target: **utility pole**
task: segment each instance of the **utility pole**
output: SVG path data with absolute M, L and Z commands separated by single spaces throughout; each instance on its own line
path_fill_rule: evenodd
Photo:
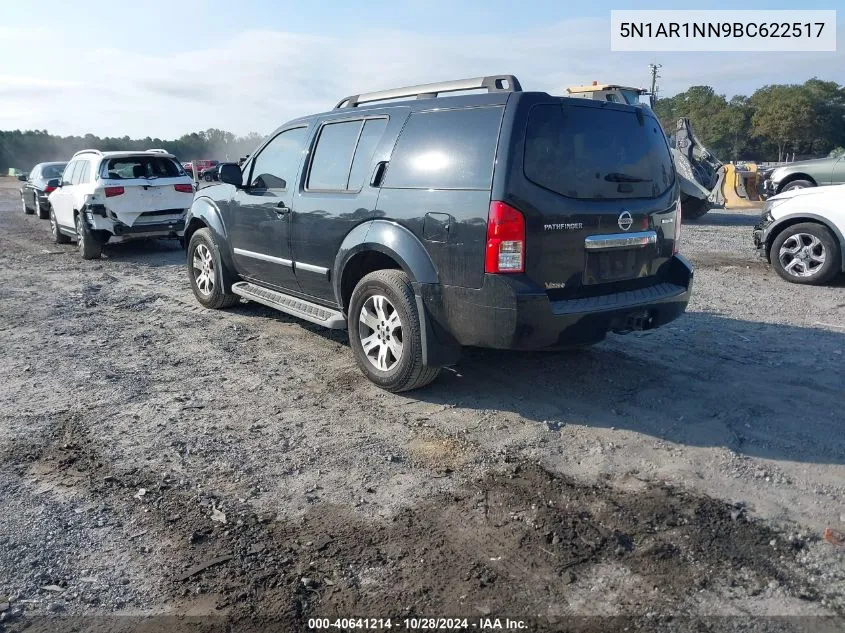
M 658 64 L 653 62 L 649 66 L 651 74 L 651 85 L 650 98 L 652 108 L 657 100 L 658 92 L 657 78 L 660 78 L 659 69 L 662 68 L 662 64 Z

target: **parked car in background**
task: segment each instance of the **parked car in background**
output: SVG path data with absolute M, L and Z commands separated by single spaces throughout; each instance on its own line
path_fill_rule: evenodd
M 842 156 L 795 162 L 777 167 L 767 174 L 762 185 L 763 193 L 768 196 L 772 196 L 792 190 L 819 186 L 845 184 L 845 155 Z
M 194 177 L 194 169 L 196 169 L 196 178 L 201 179 L 204 171 L 218 165 L 219 161 L 205 159 L 182 163 L 183 169 L 192 177 Z
M 238 163 L 228 162 L 221 162 L 221 163 L 205 169 L 200 173 L 200 179 L 209 182 L 218 181 L 220 168 L 224 165 L 230 165 L 239 166 Z
M 841 272 L 845 272 L 845 185 L 828 187 L 793 189 L 768 199 L 764 206 L 760 223 L 755 227 L 753 235 L 754 243 L 761 255 L 767 259 L 782 278 L 793 283 L 808 284 L 824 284 Z
M 182 237 L 185 215 L 193 200 L 194 188 L 192 181 L 172 155 L 158 151 L 126 152 L 101 152 L 97 150 L 83 150 L 75 154 L 65 168 L 62 178 L 51 180 L 50 184 L 57 188 L 49 195 L 51 228 L 56 243 L 66 243 L 73 239 L 77 241 L 80 253 L 84 259 L 100 258 L 103 245 L 114 236 L 122 239 L 140 237 Z
M 56 188 L 48 183 L 51 180 L 60 178 L 65 167 L 66 162 L 46 162 L 35 165 L 27 176 L 19 176 L 19 180 L 24 182 L 20 190 L 22 207 L 25 214 L 36 213 L 40 219 L 48 219 L 50 207 L 48 195 Z
M 660 327 L 684 313 L 690 297 L 694 271 L 678 251 L 681 217 L 678 182 L 666 139 L 654 113 L 643 107 L 522 91 L 515 77 L 505 75 L 417 86 L 344 98 L 332 111 L 296 119 L 278 128 L 240 168 L 223 164 L 219 183 L 199 190 L 186 220 L 187 271 L 195 297 L 206 308 L 224 308 L 245 298 L 329 328 L 346 328 L 357 365 L 370 380 L 390 392 L 418 388 L 434 380 L 442 366 L 456 363 L 464 346 L 516 349 L 541 349 L 590 345 L 609 334 Z M 485 93 L 438 97 L 439 93 L 482 89 Z

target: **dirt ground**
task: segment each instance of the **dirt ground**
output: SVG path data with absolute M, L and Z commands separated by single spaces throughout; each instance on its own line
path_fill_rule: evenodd
M 248 630 L 270 621 L 290 630 L 309 630 L 309 618 L 392 618 L 394 628 L 420 628 L 404 618 L 467 618 L 469 630 L 493 630 L 484 619 L 523 620 L 531 631 L 845 630 L 845 548 L 823 540 L 825 528 L 845 531 L 845 279 L 817 289 L 784 283 L 752 250 L 750 230 L 759 212 L 719 212 L 683 228 L 683 250 L 696 267 L 694 297 L 685 316 L 660 330 L 616 337 L 580 353 L 515 353 L 468 349 L 460 363 L 423 390 L 401 395 L 384 393 L 365 380 L 354 364 L 344 333 L 329 332 L 255 304 L 214 312 L 200 307 L 191 294 L 178 243 L 164 240 L 107 246 L 102 261 L 81 261 L 73 245 L 52 244 L 47 222 L 22 214 L 15 181 L 0 181 L 0 630 Z

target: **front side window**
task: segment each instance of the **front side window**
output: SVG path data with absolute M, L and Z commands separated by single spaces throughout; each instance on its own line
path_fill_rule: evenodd
M 73 173 L 79 163 L 73 161 L 68 164 L 63 173 L 62 180 L 62 185 L 64 186 L 72 184 Z
M 497 106 L 412 113 L 400 135 L 390 161 L 383 187 L 388 188 L 474 189 L 483 190 L 491 188 L 495 156 L 504 108 Z
M 295 179 L 301 160 L 307 128 L 301 127 L 284 131 L 271 140 L 262 150 L 254 160 L 251 172 L 250 187 L 257 189 L 276 189 L 283 190 L 292 185 Z

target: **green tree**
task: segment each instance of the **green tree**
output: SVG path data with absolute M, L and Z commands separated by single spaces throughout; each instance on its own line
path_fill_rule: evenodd
M 772 143 L 777 147 L 778 161 L 783 161 L 789 148 L 798 153 L 805 147 L 810 148 L 815 134 L 814 110 L 813 101 L 808 91 L 797 85 L 769 85 L 755 91 L 750 100 L 754 110 L 751 120 L 751 128 L 752 134 Z

